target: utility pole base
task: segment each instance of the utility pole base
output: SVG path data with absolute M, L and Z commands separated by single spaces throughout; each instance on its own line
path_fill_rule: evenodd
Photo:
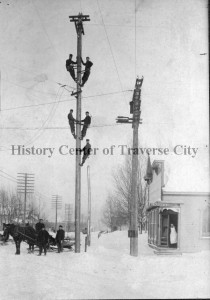
M 131 237 L 130 240 L 130 255 L 133 256 L 137 257 L 138 255 L 138 237 Z

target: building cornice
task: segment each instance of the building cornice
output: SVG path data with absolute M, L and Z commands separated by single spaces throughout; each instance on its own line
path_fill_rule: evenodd
M 197 196 L 210 197 L 210 192 L 184 192 L 170 191 L 166 191 L 162 190 L 163 197 L 164 196 Z

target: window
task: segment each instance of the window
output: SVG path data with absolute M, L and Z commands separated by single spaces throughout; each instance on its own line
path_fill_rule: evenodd
M 210 237 L 210 206 L 209 206 L 203 211 L 202 218 L 202 237 Z

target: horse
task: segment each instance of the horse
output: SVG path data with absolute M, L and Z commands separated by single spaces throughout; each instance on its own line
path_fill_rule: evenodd
M 34 245 L 36 244 L 37 234 L 34 228 L 30 226 L 23 226 L 12 224 L 5 224 L 4 222 L 3 227 L 3 235 L 4 241 L 8 240 L 10 234 L 12 236 L 14 241 L 16 245 L 16 252 L 15 254 L 19 255 L 20 253 L 20 245 L 23 240 L 29 244 L 29 251 L 31 250 L 33 253 L 34 249 Z

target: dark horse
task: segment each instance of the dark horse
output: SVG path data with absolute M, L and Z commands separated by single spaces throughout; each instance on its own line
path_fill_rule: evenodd
M 16 245 L 16 253 L 14 254 L 20 254 L 20 245 L 23 240 L 29 244 L 29 248 L 33 253 L 34 247 L 35 243 L 36 245 L 36 240 L 37 236 L 36 232 L 34 228 L 30 226 L 23 226 L 12 224 L 5 224 L 4 222 L 3 227 L 4 234 L 3 232 L 4 241 L 6 241 L 9 237 L 10 234 L 13 238 Z

